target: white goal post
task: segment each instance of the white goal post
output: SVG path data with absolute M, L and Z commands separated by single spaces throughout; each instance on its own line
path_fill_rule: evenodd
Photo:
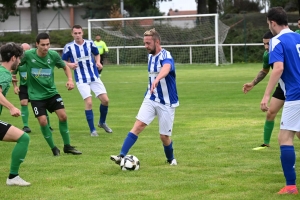
M 147 60 L 147 52 L 144 48 L 143 43 L 143 33 L 147 30 L 154 28 L 157 30 L 161 37 L 161 43 L 162 47 L 170 51 L 175 60 L 176 63 L 213 63 L 217 66 L 221 64 L 227 63 L 221 44 L 223 43 L 227 35 L 229 28 L 218 19 L 218 14 L 203 14 L 199 15 L 189 15 L 167 16 L 146 17 L 124 18 L 92 19 L 88 19 L 88 39 L 93 40 L 98 33 L 109 48 L 109 55 L 105 58 L 106 63 L 115 64 L 144 64 Z

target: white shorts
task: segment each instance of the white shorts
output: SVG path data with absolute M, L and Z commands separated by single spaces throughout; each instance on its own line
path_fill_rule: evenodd
M 153 121 L 157 114 L 159 126 L 159 133 L 163 135 L 171 136 L 172 134 L 173 122 L 174 122 L 175 108 L 173 107 L 166 106 L 157 102 L 153 101 L 149 99 L 144 99 L 144 100 L 140 108 L 137 116 L 135 117 L 139 120 L 148 125 Z
M 97 98 L 100 94 L 107 93 L 106 90 L 106 89 L 102 81 L 99 78 L 95 80 L 95 81 L 87 83 L 76 83 L 78 89 L 83 99 L 87 99 L 85 98 L 92 96 L 91 93 L 92 90 Z
M 283 108 L 281 120 L 280 125 L 280 129 L 300 132 L 300 100 L 296 100 L 298 101 L 289 101 L 284 103 Z

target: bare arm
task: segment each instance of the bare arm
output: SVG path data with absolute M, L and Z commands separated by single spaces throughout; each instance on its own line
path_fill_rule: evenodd
M 161 69 L 161 70 L 158 75 L 155 79 L 151 86 L 150 91 L 151 95 L 152 94 L 154 90 L 157 86 L 160 80 L 168 75 L 171 69 L 171 65 L 169 64 L 164 64 L 162 68 Z
M 268 103 L 272 92 L 274 88 L 278 82 L 283 72 L 284 68 L 283 62 L 275 62 L 273 66 L 273 70 L 272 72 L 267 86 L 262 100 L 261 103 L 261 110 L 263 111 L 267 111 L 268 109 Z
M 15 107 L 15 106 L 8 101 L 2 93 L 2 89 L 0 86 L 0 104 L 4 106 L 5 107 L 10 110 L 10 114 L 15 117 L 17 117 L 21 115 L 21 114 L 20 110 Z
M 243 86 L 243 91 L 245 94 L 251 90 L 256 85 L 266 77 L 269 71 L 269 69 L 264 69 L 264 68 L 260 71 L 259 72 L 253 81 L 249 83 L 245 83 Z
M 74 87 L 74 85 L 71 71 L 69 67 L 67 66 L 66 66 L 63 68 L 66 75 L 68 79 L 67 84 L 66 82 L 66 86 L 68 90 L 72 90 Z

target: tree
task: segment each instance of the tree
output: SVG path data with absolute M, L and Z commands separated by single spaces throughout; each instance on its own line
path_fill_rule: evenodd
M 2 4 L 2 7 L 0 7 L 0 22 L 3 22 L 7 20 L 11 15 L 15 16 L 17 15 L 16 12 L 16 4 L 17 0 L 0 0 L 0 4 Z

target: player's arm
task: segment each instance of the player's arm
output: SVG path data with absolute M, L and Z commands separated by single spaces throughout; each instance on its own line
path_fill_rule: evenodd
M 253 80 L 253 81 L 249 83 L 245 83 L 243 86 L 243 92 L 246 94 L 248 92 L 256 85 L 266 77 L 269 72 L 269 67 L 268 69 L 264 68 L 257 74 L 257 75 Z
M 164 64 L 162 68 L 161 69 L 161 70 L 158 75 L 153 82 L 150 89 L 150 93 L 152 94 L 154 90 L 157 86 L 160 80 L 168 75 L 171 69 L 171 64 L 167 63 L 165 64 Z
M 14 89 L 14 93 L 17 94 L 18 94 L 20 90 L 19 89 L 18 85 L 17 84 L 18 80 L 17 79 L 16 74 L 12 74 L 12 82 Z
M 263 111 L 267 111 L 268 109 L 268 103 L 272 92 L 274 88 L 277 84 L 282 74 L 284 69 L 284 65 L 283 62 L 275 62 L 273 66 L 273 69 L 267 86 L 262 100 L 261 103 L 261 110 Z
M 2 93 L 2 86 L 0 86 L 0 104 L 10 110 L 10 114 L 15 117 L 17 117 L 21 115 L 21 113 L 19 109 L 18 109 L 12 104 L 8 101 Z
M 68 90 L 72 90 L 74 87 L 74 85 L 72 75 L 70 68 L 66 65 L 63 69 L 68 79 L 67 84 L 66 82 L 66 86 Z
M 105 54 L 108 54 L 108 50 L 109 51 L 107 46 L 105 42 L 103 42 L 104 44 L 104 48 Z

